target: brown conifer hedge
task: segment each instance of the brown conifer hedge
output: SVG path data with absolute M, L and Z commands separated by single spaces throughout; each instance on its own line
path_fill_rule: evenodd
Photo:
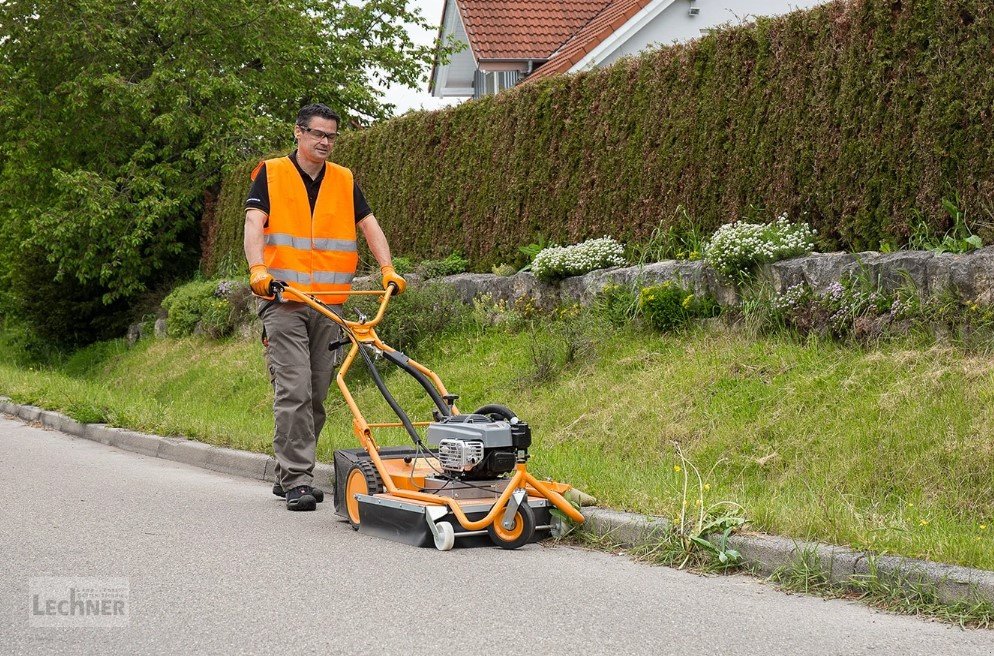
M 397 254 L 423 259 L 460 251 L 479 269 L 514 258 L 517 248 L 541 235 L 564 244 L 607 234 L 624 241 L 646 240 L 659 223 L 676 220 L 675 210 L 683 205 L 694 223 L 705 232 L 762 208 L 764 217 L 783 211 L 814 224 L 830 246 L 875 250 L 883 239 L 901 245 L 921 221 L 939 233 L 951 224 L 941 200 L 954 199 L 977 227 L 990 220 L 994 202 L 994 4 L 987 0 L 839 0 L 813 9 L 713 33 L 691 44 L 660 49 L 601 70 L 522 85 L 506 93 L 438 112 L 410 114 L 343 137 L 335 152 L 336 160 L 352 168 Z M 242 222 L 235 205 L 216 220 Z M 248 180 L 230 180 L 244 195 Z

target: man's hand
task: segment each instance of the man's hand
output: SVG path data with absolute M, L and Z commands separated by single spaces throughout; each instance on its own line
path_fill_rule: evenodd
M 405 279 L 397 274 L 393 266 L 389 265 L 381 267 L 382 281 L 382 286 L 384 290 L 388 289 L 390 284 L 392 283 L 396 285 L 396 291 L 394 295 L 401 295 L 406 289 L 406 283 Z
M 274 279 L 264 264 L 257 264 L 250 267 L 250 285 L 252 290 L 256 295 L 264 297 L 272 297 L 272 293 L 270 287 Z

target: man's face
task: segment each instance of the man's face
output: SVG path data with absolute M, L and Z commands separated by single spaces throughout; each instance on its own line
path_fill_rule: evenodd
M 294 131 L 298 141 L 298 155 L 311 161 L 320 162 L 326 161 L 332 150 L 337 132 L 337 122 L 333 120 L 319 117 L 312 117 L 305 129 L 296 124 Z

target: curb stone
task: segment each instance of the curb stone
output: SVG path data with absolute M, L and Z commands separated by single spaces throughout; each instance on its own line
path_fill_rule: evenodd
M 978 602 L 994 603 L 994 572 L 895 556 L 879 556 L 838 546 L 763 534 L 741 533 L 730 537 L 727 544 L 740 552 L 744 566 L 753 573 L 769 578 L 778 568 L 791 566 L 801 554 L 809 554 L 817 558 L 832 584 L 853 585 L 875 572 L 877 578 L 909 588 L 922 584 L 934 587 L 938 599 L 943 603 Z M 595 507 L 580 509 L 587 520 L 580 530 L 598 537 L 604 537 L 623 547 L 631 547 L 651 542 L 656 532 L 668 530 L 672 523 L 666 519 Z
M 47 428 L 142 455 L 178 462 L 226 474 L 270 482 L 275 482 L 275 459 L 264 454 L 216 446 L 180 437 L 163 437 L 100 424 L 83 424 L 58 412 L 43 410 L 37 407 L 17 404 L 7 397 L 0 396 L 0 414 L 6 414 L 30 422 L 40 422 Z M 313 473 L 315 486 L 330 491 L 334 486 L 334 467 L 326 463 L 317 463 Z
M 907 586 L 922 584 L 934 586 L 938 597 L 943 603 L 966 602 L 994 602 L 994 572 L 894 556 L 878 556 L 837 546 L 761 534 L 738 534 L 730 537 L 728 543 L 741 553 L 744 565 L 754 573 L 768 577 L 780 567 L 790 566 L 801 553 L 812 554 L 817 558 L 832 583 L 841 584 L 853 583 L 875 572 L 878 577 Z M 213 446 L 183 438 L 168 438 L 97 424 L 82 424 L 62 414 L 12 402 L 9 398 L 0 396 L 0 412 L 30 422 L 41 421 L 45 426 L 93 441 L 144 455 L 180 462 L 222 473 L 271 482 L 275 482 L 275 459 L 264 454 Z M 582 507 L 581 511 L 587 520 L 581 530 L 599 537 L 609 538 L 619 546 L 630 547 L 649 542 L 672 526 L 668 519 L 596 507 Z M 334 467 L 326 463 L 317 463 L 314 472 L 314 485 L 331 490 L 334 485 Z

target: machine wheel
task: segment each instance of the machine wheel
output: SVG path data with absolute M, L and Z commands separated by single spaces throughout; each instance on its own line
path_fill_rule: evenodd
M 519 506 L 514 518 L 514 527 L 509 530 L 502 525 L 503 517 L 502 512 L 487 529 L 488 534 L 493 543 L 501 548 L 511 550 L 516 549 L 530 542 L 534 534 L 535 528 L 535 518 L 533 509 L 525 501 Z
M 441 551 L 447 551 L 453 548 L 455 541 L 455 533 L 452 524 L 448 522 L 440 522 L 435 525 L 440 535 L 434 538 L 435 547 Z
M 345 488 L 346 506 L 348 520 L 353 529 L 358 530 L 360 521 L 358 503 L 354 495 L 359 494 L 373 495 L 383 492 L 384 488 L 382 481 L 372 461 L 364 460 L 354 464 L 347 473 Z
M 509 407 L 497 404 L 490 404 L 477 409 L 473 414 L 477 414 L 484 415 L 496 420 L 504 420 L 509 421 L 517 416 Z

